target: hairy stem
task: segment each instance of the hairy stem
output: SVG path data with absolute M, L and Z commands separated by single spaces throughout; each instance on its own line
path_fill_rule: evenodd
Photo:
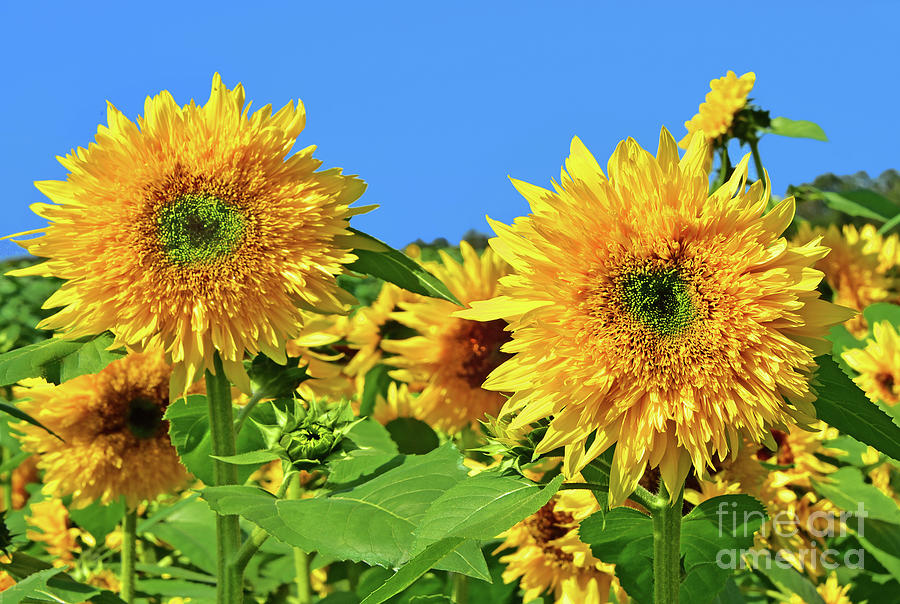
M 212 455 L 228 456 L 236 454 L 236 446 L 231 395 L 231 385 L 225 374 L 218 351 L 214 357 L 215 375 L 207 370 L 205 374 L 210 421 L 210 429 L 212 444 Z M 241 544 L 241 536 L 238 516 L 216 514 L 217 551 L 217 599 L 219 603 L 238 604 L 243 601 L 242 574 L 234 565 L 228 563 L 236 557 Z M 213 459 L 214 482 L 216 486 L 233 485 L 238 483 L 237 466 Z
M 136 563 L 137 523 L 137 510 L 126 509 L 123 519 L 123 537 L 121 555 L 121 568 L 120 579 L 121 583 L 120 598 L 129 604 L 134 603 L 136 578 L 135 567 Z
M 669 503 L 669 494 L 661 478 L 660 488 L 656 503 L 650 510 L 653 518 L 653 544 L 654 604 L 678 604 L 681 573 L 680 537 L 683 499 L 683 487 L 673 502 Z
M 311 604 L 312 598 L 309 571 L 309 554 L 300 548 L 294 547 L 293 550 L 296 576 L 295 580 L 297 589 L 297 600 L 298 604 Z M 289 482 L 286 493 L 286 499 L 299 499 L 303 491 L 299 474 L 285 480 Z

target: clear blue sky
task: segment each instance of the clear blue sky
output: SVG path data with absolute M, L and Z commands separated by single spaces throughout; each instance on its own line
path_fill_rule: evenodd
M 0 54 L 3 58 L 2 131 L 2 228 L 4 234 L 43 226 L 27 205 L 43 199 L 32 182 L 66 177 L 55 157 L 92 141 L 108 99 L 133 119 L 141 112 L 145 96 L 168 88 L 179 102 L 206 101 L 213 72 L 219 71 L 229 86 L 242 81 L 255 107 L 302 98 L 309 118 L 297 148 L 315 143 L 326 167 L 340 166 L 370 183 L 363 200 L 382 207 L 353 224 L 399 247 L 418 237 L 458 240 L 469 227 L 489 232 L 484 214 L 508 222 L 528 208 L 508 180 L 508 175 L 544 186 L 557 177 L 573 134 L 581 137 L 603 166 L 618 141 L 630 135 L 654 151 L 661 124 L 680 137 L 708 89 L 708 81 L 731 70 L 758 74 L 752 97 L 775 116 L 814 120 L 826 130 L 831 142 L 765 137 L 760 150 L 777 194 L 822 172 L 848 173 L 899 168 L 900 10 L 895 2 L 626 3 L 622 2 L 288 2 L 284 3 L 110 2 L 5 2 L 0 3 Z M 0 255 L 18 253 L 19 247 L 2 241 Z

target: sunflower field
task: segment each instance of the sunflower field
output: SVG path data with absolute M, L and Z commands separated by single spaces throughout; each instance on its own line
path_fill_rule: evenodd
M 900 602 L 900 174 L 890 170 L 878 178 L 824 176 L 779 196 L 771 192 L 759 145 L 791 145 L 791 136 L 827 141 L 822 127 L 773 115 L 751 95 L 756 75 L 729 73 L 712 81 L 698 112 L 676 131 L 662 127 L 655 151 L 626 138 L 603 164 L 575 137 L 558 179 L 546 187 L 512 180 L 531 210 L 509 225 L 489 219 L 490 237 L 474 231 L 458 244 L 416 241 L 400 251 L 351 226 L 353 216 L 377 209 L 357 204 L 366 183 L 314 157 L 314 146 L 290 153 L 307 120 L 302 103 L 250 111 L 241 84 L 230 87 L 216 73 L 207 103 L 180 105 L 166 90 L 147 99 L 142 116 L 131 119 L 111 105 L 94 141 L 60 159 L 68 178 L 35 183 L 48 201 L 31 206 L 47 227 L 11 236 L 31 255 L 4 262 L 0 285 L 0 493 L 0 602 L 381 604 L 782 603 L 832 604 Z

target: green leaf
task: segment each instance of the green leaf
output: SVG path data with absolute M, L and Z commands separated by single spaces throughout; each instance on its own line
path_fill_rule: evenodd
M 366 373 L 360 404 L 360 409 L 359 413 L 360 417 L 366 416 L 370 416 L 374 410 L 378 395 L 386 396 L 391 379 L 388 373 L 390 368 L 385 365 L 376 365 Z
M 61 569 L 51 567 L 48 563 L 19 552 L 14 552 L 10 564 L 0 564 L 0 568 L 8 573 L 19 582 L 0 594 L 0 603 L 28 601 L 79 603 L 89 600 L 97 604 L 124 604 L 122 600 L 112 592 L 78 582 Z
M 754 542 L 754 533 L 759 530 L 767 516 L 763 504 L 749 495 L 726 495 L 712 498 L 695 507 L 682 521 L 681 546 L 685 575 L 680 588 L 680 600 L 700 604 L 711 601 L 724 587 L 735 571 L 724 563 L 723 553 L 729 556 L 736 568 L 740 566 L 741 551 L 751 548 Z
M 884 494 L 873 485 L 865 482 L 861 471 L 855 467 L 845 466 L 826 476 L 820 481 L 812 480 L 813 485 L 818 493 L 832 501 L 837 507 L 848 512 L 855 513 L 863 506 L 864 511 L 870 518 L 884 521 L 889 523 L 900 524 L 900 509 L 893 499 Z
M 484 540 L 496 536 L 537 511 L 558 491 L 563 479 L 560 474 L 547 485 L 542 487 L 527 479 L 504 476 L 491 472 L 484 472 L 461 480 L 435 500 L 428 510 L 416 531 L 416 545 L 413 551 L 420 551 L 433 542 L 453 536 Z
M 328 460 L 328 485 L 334 490 L 340 485 L 349 488 L 348 484 L 361 478 L 385 471 L 401 463 L 403 458 L 399 456 L 397 446 L 386 429 L 379 423 L 371 419 L 365 419 L 352 427 L 345 437 L 353 443 L 357 448 L 344 453 L 341 457 Z
M 637 602 L 651 602 L 653 591 L 652 556 L 653 548 L 653 523 L 651 518 L 631 508 L 617 507 L 606 513 L 597 512 L 582 521 L 579 528 L 579 537 L 585 543 L 590 545 L 593 555 L 604 562 L 616 564 L 616 574 L 626 592 Z
M 401 252 L 389 246 L 383 242 L 365 233 L 351 228 L 354 237 L 361 245 L 352 251 L 358 260 L 346 266 L 353 271 L 374 276 L 395 284 L 409 291 L 426 296 L 447 300 L 461 306 L 459 301 L 440 280 L 433 276 L 420 265 Z
M 900 327 L 900 305 L 885 303 L 876 303 L 868 306 L 863 310 L 863 315 L 869 327 L 869 331 L 871 335 L 873 325 L 879 322 L 886 321 L 896 327 Z M 860 346 L 864 345 L 864 342 L 860 342 Z
M 403 456 L 399 465 L 360 485 L 326 496 L 297 500 L 278 500 L 261 490 L 250 487 L 211 487 L 203 490 L 202 495 L 213 509 L 223 514 L 238 514 L 258 525 L 277 538 L 302 549 L 337 559 L 359 561 L 391 568 L 398 567 L 410 558 L 414 541 L 413 532 L 433 502 L 467 475 L 458 451 L 448 444 L 423 456 Z
M 18 419 L 24 421 L 40 428 L 59 439 L 59 440 L 63 440 L 51 430 L 25 412 L 10 404 L 4 402 L 0 402 L 0 411 Z
M 256 400 L 272 398 L 291 398 L 298 385 L 308 378 L 306 367 L 298 367 L 299 358 L 289 357 L 286 365 L 280 365 L 265 355 L 260 353 L 252 361 L 248 369 L 248 373 L 254 386 L 253 390 Z
M 878 561 L 895 579 L 900 580 L 900 526 L 877 519 L 867 518 L 863 522 L 861 527 L 851 522 L 848 526 L 848 530 L 854 535 L 867 552 L 871 553 Z
M 392 439 L 397 445 L 400 453 L 409 455 L 418 454 L 424 454 L 438 447 L 440 443 L 438 436 L 428 424 L 418 419 L 407 417 L 400 417 L 389 422 L 385 427 L 390 434 Z
M 884 411 L 867 399 L 863 393 L 838 366 L 830 356 L 824 355 L 816 358 L 819 368 L 816 375 L 818 398 L 814 403 L 818 418 L 845 433 L 895 459 L 900 461 L 900 428 Z
M 789 594 L 793 593 L 799 595 L 804 603 L 809 604 L 825 604 L 823 600 L 816 590 L 815 585 L 806 578 L 791 567 L 783 563 L 780 566 L 777 562 L 774 564 L 761 565 L 759 569 L 778 589 L 785 593 Z
M 280 458 L 278 454 L 266 449 L 260 449 L 229 456 L 222 456 L 210 455 L 210 457 L 235 465 L 260 465 Z
M 90 533 L 98 543 L 102 543 L 106 536 L 116 528 L 122 520 L 125 512 L 125 503 L 120 500 L 108 505 L 102 505 L 95 501 L 87 507 L 69 510 L 69 516 L 76 524 Z
M 823 200 L 828 207 L 848 215 L 861 217 L 881 222 L 886 222 L 898 214 L 900 207 L 889 199 L 873 191 L 867 190 L 859 190 L 839 193 L 824 191 L 820 192 Z
M 176 449 L 183 464 L 192 474 L 205 483 L 210 484 L 214 483 L 208 408 L 206 397 L 202 395 L 189 395 L 170 404 L 165 412 L 165 419 L 169 421 L 169 434 L 173 445 Z M 237 436 L 237 448 L 238 454 L 261 449 L 266 446 L 258 429 L 245 427 Z M 262 462 L 257 462 L 252 465 L 242 465 L 238 467 L 238 480 L 244 483 Z M 257 407 L 250 416 L 253 417 L 265 411 Z
M 804 120 L 793 120 L 782 117 L 776 117 L 771 120 L 768 132 L 782 136 L 798 138 L 805 138 L 827 142 L 828 140 L 824 132 L 821 127 L 813 122 Z
M 26 378 L 43 377 L 49 381 L 57 384 L 81 375 L 98 372 L 111 362 L 124 355 L 123 352 L 105 350 L 115 340 L 111 334 L 105 333 L 98 336 L 73 340 L 67 340 L 60 338 L 52 338 L 10 351 L 0 355 L 0 386 L 12 385 Z
M 166 579 L 143 579 L 138 582 L 137 587 L 141 592 L 158 596 L 165 596 L 164 601 L 167 601 L 169 597 L 178 597 L 189 599 L 193 602 L 207 602 L 211 603 L 216 601 L 216 586 L 177 579 L 168 578 Z
M 462 544 L 464 539 L 460 537 L 449 537 L 433 543 L 412 559 L 380 587 L 371 593 L 363 600 L 361 604 L 380 604 L 403 590 L 432 568 L 436 566 Z
M 201 569 L 210 573 L 215 573 L 216 565 L 216 548 L 215 515 L 204 502 L 194 499 L 168 516 L 161 522 L 152 526 L 152 534 L 169 544 L 190 560 L 192 564 Z

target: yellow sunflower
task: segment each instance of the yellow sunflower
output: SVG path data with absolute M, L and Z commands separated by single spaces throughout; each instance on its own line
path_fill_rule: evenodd
M 163 415 L 169 403 L 168 386 L 171 367 L 164 362 L 162 352 L 132 354 L 113 362 L 97 374 L 84 375 L 55 386 L 36 379 L 24 393 L 29 398 L 18 406 L 61 437 L 62 441 L 32 424 L 16 423 L 23 450 L 41 455 L 37 466 L 45 471 L 43 492 L 60 497 L 71 494 L 73 506 L 82 507 L 98 500 L 105 504 L 124 496 L 129 507 L 135 508 L 140 502 L 174 490 L 186 482 L 188 475 L 169 439 L 168 424 Z
M 340 315 L 325 315 L 308 312 L 302 312 L 303 328 L 296 338 L 287 342 L 286 351 L 289 356 L 300 358 L 299 366 L 305 368 L 309 378 L 299 385 L 297 391 L 304 399 L 319 399 L 338 400 L 352 398 L 361 387 L 364 376 L 355 377 L 348 372 L 349 349 L 338 343 L 345 339 L 349 328 L 347 317 Z M 325 348 L 333 348 L 331 352 Z
M 764 215 L 770 192 L 762 180 L 746 189 L 747 155 L 727 183 L 710 195 L 706 139 L 697 136 L 680 162 L 674 138 L 663 128 L 656 158 L 631 139 L 621 142 L 609 162 L 609 179 L 577 137 L 559 183 L 550 191 L 514 180 L 534 212 L 509 226 L 490 220 L 498 236 L 489 243 L 516 271 L 501 280 L 499 296 L 456 314 L 461 317 L 488 321 L 509 320 L 513 340 L 501 349 L 515 355 L 491 373 L 483 387 L 513 393 L 501 413 L 513 415 L 512 430 L 546 418 L 553 418 L 536 452 L 540 454 L 565 446 L 564 474 L 569 478 L 616 441 L 610 488 L 611 505 L 619 505 L 634 489 L 648 465 L 658 467 L 674 498 L 692 464 L 699 470 L 710 464 L 715 453 L 722 459 L 745 438 L 761 443 L 773 428 L 814 420 L 809 377 L 815 368 L 814 357 L 831 348 L 824 336 L 831 325 L 847 318 L 851 312 L 819 299 L 816 288 L 822 274 L 810 266 L 829 251 L 815 242 L 793 247 L 780 235 L 793 217 L 794 201 L 789 197 Z
M 459 307 L 448 301 L 418 296 L 415 301 L 397 302 L 402 311 L 390 314 L 394 320 L 417 331 L 420 335 L 400 340 L 382 340 L 381 345 L 384 350 L 398 355 L 386 359 L 386 363 L 402 368 L 391 375 L 403 382 L 427 384 L 415 402 L 416 417 L 440 429 L 453 432 L 484 418 L 485 414 L 495 415 L 505 400 L 501 394 L 483 390 L 481 386 L 488 374 L 510 355 L 500 352 L 500 346 L 509 340 L 506 322 L 498 319 L 487 322 L 474 321 L 452 316 Z M 497 290 L 498 279 L 509 272 L 509 267 L 501 257 L 488 249 L 480 256 L 466 241 L 460 242 L 461 264 L 444 252 L 440 252 L 443 263 L 428 264 L 428 268 L 464 304 L 494 296 Z
M 689 133 L 678 143 L 681 148 L 687 149 L 696 133 L 701 132 L 710 140 L 715 139 L 727 133 L 732 123 L 735 114 L 746 105 L 748 95 L 755 82 L 755 74 L 751 71 L 739 77 L 732 71 L 728 71 L 725 76 L 710 81 L 710 92 L 706 94 L 705 101 L 699 107 L 698 113 L 684 124 Z
M 872 326 L 873 338 L 867 340 L 865 348 L 846 349 L 841 355 L 845 362 L 859 374 L 853 381 L 866 393 L 868 398 L 874 402 L 881 401 L 889 405 L 895 405 L 900 399 L 900 335 L 889 321 L 881 321 Z
M 771 444 L 775 451 L 752 443 L 745 443 L 735 455 L 718 464 L 715 471 L 693 488 L 686 489 L 685 499 L 695 505 L 719 495 L 742 493 L 754 496 L 765 504 L 769 518 L 756 537 L 756 547 L 777 551 L 799 571 L 804 571 L 817 576 L 822 570 L 817 556 L 821 551 L 823 528 L 816 523 L 826 522 L 821 513 L 839 511 L 829 500 L 819 497 L 812 488 L 812 481 L 822 481 L 837 468 L 821 458 L 838 456 L 839 451 L 825 447 L 824 442 L 838 436 L 838 431 L 819 421 L 811 432 L 792 425 L 789 432 L 773 431 Z M 770 470 L 763 462 L 784 467 Z
M 40 328 L 60 330 L 71 338 L 112 330 L 117 344 L 140 350 L 160 344 L 174 367 L 172 390 L 179 395 L 204 368 L 214 372 L 213 355 L 218 350 L 228 377 L 246 392 L 251 386 L 242 365 L 244 354 L 261 352 L 283 363 L 285 342 L 300 331 L 299 305 L 340 312 L 349 296 L 334 281 L 343 264 L 354 260 L 346 237 L 349 216 L 358 211 L 347 207 L 363 193 L 364 183 L 335 169 L 315 172 L 322 162 L 312 158 L 313 146 L 287 157 L 305 123 L 304 108 L 290 103 L 273 115 L 269 105 L 249 115 L 242 86 L 229 90 L 215 74 L 208 104 L 179 106 L 166 90 L 145 102 L 145 116 L 133 123 L 109 104 L 107 126 L 100 126 L 94 143 L 59 160 L 69 172 L 67 180 L 35 183 L 55 204 L 37 203 L 31 209 L 51 222 L 40 237 L 19 243 L 29 252 L 48 261 L 10 274 L 54 276 L 67 280 L 44 306 L 64 308 L 41 323 Z
M 515 548 L 515 551 L 500 558 L 507 566 L 502 575 L 504 582 L 509 583 L 519 578 L 524 602 L 531 602 L 547 592 L 553 593 L 556 603 L 578 602 L 584 604 L 599 604 L 607 602 L 611 586 L 615 584 L 621 602 L 624 596 L 614 574 L 614 565 L 603 563 L 592 555 L 590 548 L 578 538 L 578 528 L 581 521 L 600 509 L 590 492 L 570 490 L 560 492 L 537 512 L 513 527 L 503 535 L 506 539 L 496 550 Z
M 881 302 L 900 303 L 900 277 L 897 270 L 900 265 L 900 237 L 896 234 L 885 237 L 879 234 L 874 225 L 868 224 L 858 229 L 852 225 L 844 225 L 840 231 L 836 225 L 829 225 L 827 229 L 810 227 L 808 223 L 802 223 L 793 241 L 803 243 L 822 237 L 821 244 L 831 248 L 831 252 L 814 265 L 825 274 L 825 280 L 834 293 L 833 302 L 862 312 L 870 304 Z M 860 313 L 847 322 L 847 328 L 857 337 L 864 335 L 868 329 L 863 317 Z
M 353 353 L 345 371 L 350 375 L 363 375 L 382 360 L 382 352 L 381 343 L 392 323 L 392 313 L 400 310 L 399 303 L 417 300 L 417 296 L 390 283 L 385 282 L 377 297 L 370 306 L 362 307 L 348 319 L 349 327 L 347 336 L 348 346 Z
M 30 510 L 30 515 L 25 517 L 29 527 L 26 532 L 26 538 L 33 542 L 42 543 L 48 554 L 54 558 L 52 562 L 53 566 L 62 567 L 72 565 L 75 559 L 74 554 L 81 551 L 81 547 L 78 541 L 83 535 L 82 530 L 70 526 L 68 511 L 59 499 L 51 498 L 32 504 Z
M 398 386 L 397 382 L 390 382 L 386 396 L 378 395 L 377 396 L 372 416 L 375 420 L 384 425 L 395 419 L 406 417 L 417 417 L 417 399 L 411 395 L 408 384 L 402 383 Z

